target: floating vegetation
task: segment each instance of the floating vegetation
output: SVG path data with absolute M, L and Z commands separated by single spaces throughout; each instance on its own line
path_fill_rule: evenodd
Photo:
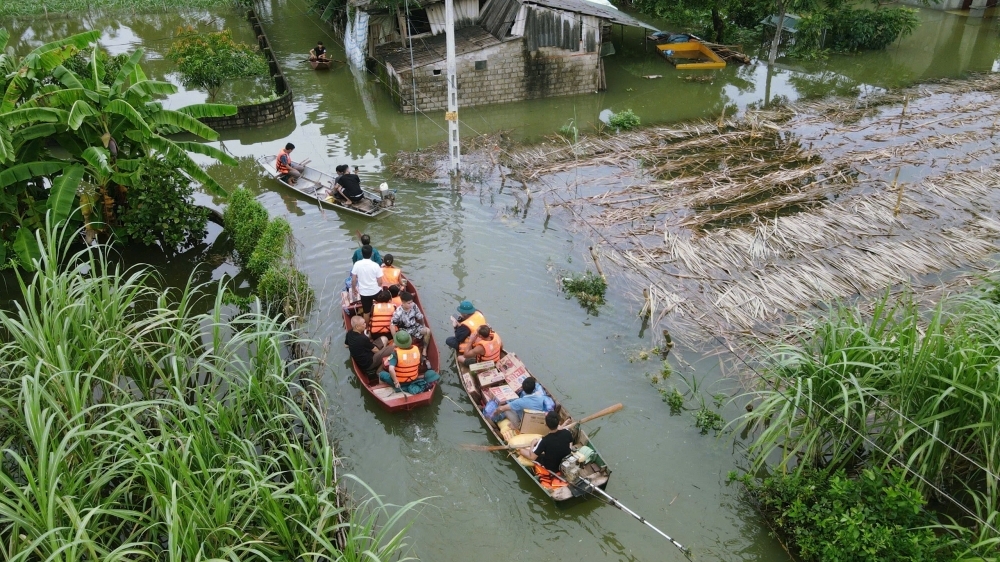
M 668 404 L 672 415 L 679 415 L 683 409 L 685 401 L 683 394 L 674 386 L 670 391 L 661 388 L 660 391 L 664 401 Z
M 620 112 L 611 114 L 608 119 L 608 125 L 617 129 L 627 131 L 635 128 L 640 125 L 640 119 L 631 109 L 627 109 Z
M 607 287 L 607 283 L 603 277 L 588 270 L 584 274 L 576 273 L 568 277 L 564 277 L 561 282 L 563 291 L 567 294 L 567 298 L 574 296 L 583 307 L 590 313 L 595 315 L 599 306 L 604 304 Z

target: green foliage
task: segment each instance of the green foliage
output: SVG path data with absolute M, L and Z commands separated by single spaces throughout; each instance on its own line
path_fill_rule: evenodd
M 660 391 L 664 401 L 668 404 L 671 414 L 676 415 L 680 414 L 684 407 L 685 400 L 683 395 L 675 386 L 669 391 L 661 388 Z
M 706 434 L 710 430 L 718 431 L 723 429 L 724 425 L 724 421 L 721 415 L 704 404 L 702 404 L 695 414 L 695 426 L 700 429 L 702 434 Z
M 789 52 L 791 56 L 803 59 L 825 58 L 827 49 L 838 52 L 853 52 L 884 49 L 898 39 L 912 33 L 920 22 L 915 9 L 896 7 L 891 8 L 879 7 L 872 9 L 836 5 L 837 6 L 802 14 L 797 29 L 796 42 Z M 824 30 L 826 30 L 826 44 L 820 45 Z
M 585 307 L 589 313 L 596 314 L 597 308 L 605 302 L 605 295 L 607 288 L 607 283 L 604 278 L 588 270 L 583 274 L 576 273 L 571 276 L 562 279 L 562 289 L 567 295 L 567 299 L 571 296 L 575 296 L 581 305 Z
M 41 2 L 34 0 L 4 0 L 0 5 L 0 19 L 47 14 L 75 14 L 92 12 L 96 10 L 104 13 L 111 12 L 148 13 L 182 9 L 203 10 L 213 8 L 229 6 L 233 5 L 233 0 L 45 0 Z
M 223 84 L 237 78 L 249 78 L 268 75 L 269 69 L 267 61 L 256 47 L 234 41 L 229 30 L 205 34 L 199 34 L 190 29 L 180 31 L 177 39 L 166 53 L 167 57 L 177 65 L 185 86 L 204 89 L 208 91 L 210 99 L 214 101 Z
M 843 471 L 831 475 L 820 470 L 770 476 L 757 483 L 747 476 L 742 481 L 765 515 L 774 522 L 775 526 L 797 549 L 799 558 L 806 562 L 928 562 L 952 559 L 946 556 L 944 540 L 937 537 L 930 527 L 936 523 L 923 507 L 925 502 L 919 491 L 907 483 L 904 472 L 898 468 L 887 472 L 880 469 L 864 469 L 857 478 L 848 478 Z
M 214 284 L 165 291 L 149 269 L 124 270 L 107 259 L 107 247 L 99 245 L 74 255 L 55 242 L 73 231 L 48 229 L 36 251 L 41 256 L 38 274 L 19 276 L 20 300 L 0 310 L 0 322 L 5 328 L 0 346 L 0 433 L 3 437 L 3 461 L 0 465 L 0 540 L 5 560 L 325 560 L 362 561 L 396 560 L 404 546 L 408 514 L 417 504 L 389 509 L 373 494 L 354 511 L 340 505 L 333 443 L 323 412 L 326 406 L 321 385 L 299 386 L 321 368 L 318 358 L 309 355 L 287 362 L 290 347 L 308 351 L 314 343 L 301 340 L 276 318 L 254 312 L 223 318 L 223 286 Z M 335 544 L 340 532 L 348 539 L 342 549 Z
M 122 53 L 111 56 L 103 49 L 97 47 L 98 64 L 104 68 L 104 74 L 100 79 L 105 85 L 110 86 L 114 83 L 115 78 L 130 58 L 130 54 Z M 88 80 L 93 80 L 93 73 L 91 64 L 94 48 L 82 50 L 64 62 L 63 66 L 74 73 L 79 77 Z
M 255 247 L 246 265 L 246 271 L 259 278 L 268 270 L 277 265 L 289 255 L 287 249 L 292 231 L 290 225 L 286 219 L 279 217 L 268 222 Z
M 286 265 L 270 267 L 261 277 L 257 286 L 257 292 L 260 296 L 262 301 L 274 312 L 283 312 L 290 315 L 303 315 L 314 300 L 314 294 L 305 275 L 293 267 Z
M 558 129 L 558 134 L 571 143 L 576 144 L 579 140 L 579 131 L 575 119 L 570 119 L 567 123 Z
M 149 245 L 160 242 L 165 249 L 171 250 L 200 239 L 204 237 L 209 210 L 195 204 L 192 198 L 194 187 L 189 178 L 168 161 L 156 157 L 143 159 L 137 173 L 138 177 L 130 191 L 127 205 L 119 213 L 123 229 L 130 240 Z
M 640 119 L 631 109 L 627 109 L 611 115 L 608 122 L 609 126 L 613 127 L 620 130 L 629 130 L 638 127 L 640 124 Z
M 268 225 L 269 216 L 267 211 L 262 204 L 258 202 L 250 191 L 244 188 L 239 188 L 231 194 L 223 215 L 226 230 L 233 241 L 234 247 L 241 262 L 246 265 L 249 261 L 257 244 Z

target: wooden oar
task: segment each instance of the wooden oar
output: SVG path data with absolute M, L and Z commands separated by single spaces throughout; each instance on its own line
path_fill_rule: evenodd
M 335 62 L 343 64 L 344 61 L 342 61 L 338 59 L 326 58 L 328 59 L 316 60 L 307 59 L 300 61 L 303 62 L 324 62 L 328 63 Z
M 623 403 L 617 403 L 598 412 L 585 417 L 578 421 L 573 421 L 565 426 L 561 426 L 557 429 L 563 429 L 572 425 L 588 422 L 598 418 L 612 414 L 623 409 Z M 525 447 L 520 445 L 520 447 L 505 445 L 490 446 L 469 444 L 464 444 L 460 447 L 467 450 L 484 451 L 490 451 L 513 450 Z

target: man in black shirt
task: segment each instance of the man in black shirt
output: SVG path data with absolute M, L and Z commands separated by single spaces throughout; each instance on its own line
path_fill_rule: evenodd
M 335 169 L 338 175 L 335 187 L 336 191 L 345 199 L 355 203 L 359 202 L 365 197 L 360 186 L 360 178 L 355 174 L 349 173 L 349 167 L 346 165 L 340 165 Z
M 326 50 L 322 42 L 320 40 L 314 48 L 310 50 L 310 61 L 327 61 Z
M 559 415 L 557 409 L 546 413 L 545 422 L 550 432 L 540 439 L 534 448 L 523 448 L 519 450 L 520 454 L 526 458 L 536 461 L 551 472 L 558 472 L 563 459 L 571 453 L 571 445 L 573 441 L 572 433 L 567 429 L 559 429 Z
M 353 316 L 351 320 L 352 329 L 348 331 L 345 340 L 345 346 L 349 348 L 351 357 L 368 377 L 370 381 L 376 377 L 384 358 L 394 349 L 394 345 L 386 342 L 386 338 L 378 338 L 379 345 L 372 341 L 369 336 L 364 333 L 366 325 L 364 318 L 360 316 Z

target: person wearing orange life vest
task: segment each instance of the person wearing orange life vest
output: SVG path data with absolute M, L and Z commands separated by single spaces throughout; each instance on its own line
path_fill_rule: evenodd
M 434 382 L 441 378 L 433 369 L 427 369 L 424 373 L 420 373 L 422 360 L 420 348 L 413 346 L 409 333 L 403 330 L 398 330 L 394 337 L 395 349 L 389 359 L 388 370 L 379 372 L 380 380 L 398 390 L 412 394 L 424 391 Z
M 391 254 L 385 254 L 381 265 L 382 269 L 384 286 L 397 285 L 401 285 L 401 268 L 393 266 L 394 258 Z
M 456 350 L 459 354 L 463 354 L 467 351 L 468 345 L 468 339 L 478 330 L 479 326 L 483 325 L 487 323 L 485 317 L 474 306 L 470 301 L 466 300 L 461 302 L 458 308 L 459 317 L 452 316 L 450 319 L 454 328 L 454 336 L 450 337 L 446 339 L 446 345 Z
M 376 337 L 380 335 L 388 335 L 391 333 L 392 319 L 396 307 L 390 302 L 391 296 L 388 290 L 382 289 L 379 293 L 375 295 L 371 317 L 370 326 L 370 333 L 372 337 Z
M 402 305 L 402 301 L 400 297 L 401 290 L 399 285 L 390 285 L 388 288 L 391 298 L 390 302 L 398 308 Z
M 289 142 L 285 146 L 276 156 L 275 165 L 279 178 L 291 185 L 295 185 L 305 168 L 304 164 L 295 163 L 291 158 L 291 152 L 295 149 L 295 145 Z
M 484 324 L 478 328 L 477 332 L 470 337 L 468 350 L 464 353 L 464 364 L 469 365 L 475 363 L 489 361 L 497 362 L 500 358 L 502 346 L 502 341 L 499 335 L 490 328 L 490 326 Z

